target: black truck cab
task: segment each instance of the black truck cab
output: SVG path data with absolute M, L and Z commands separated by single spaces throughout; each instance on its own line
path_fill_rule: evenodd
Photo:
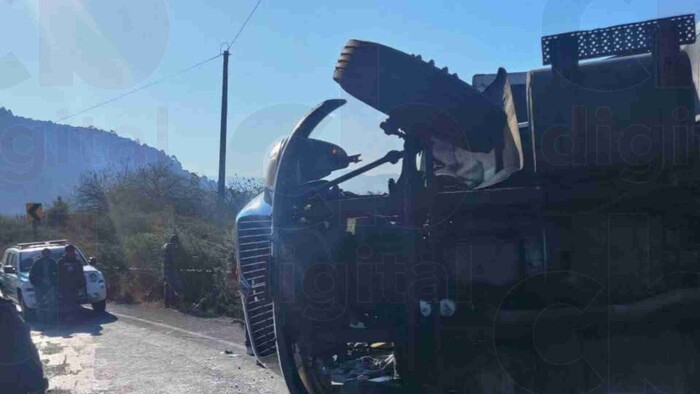
M 403 148 L 363 165 L 337 145 L 312 138 L 313 129 L 345 100 L 327 100 L 302 120 L 288 138 L 276 147 L 265 192 L 242 211 L 237 220 L 238 259 L 248 331 L 259 359 L 279 366 L 292 393 L 350 392 L 364 386 L 382 392 L 589 392 L 605 386 L 609 392 L 641 392 L 650 384 L 662 391 L 697 390 L 699 385 L 684 366 L 699 350 L 693 329 L 700 294 L 697 271 L 700 237 L 695 229 L 700 217 L 696 201 L 699 144 L 696 121 L 698 94 L 694 15 L 686 15 L 627 25 L 543 37 L 543 68 L 525 73 L 524 93 L 514 96 L 506 69 L 501 69 L 479 90 L 431 62 L 377 43 L 349 40 L 336 66 L 334 80 L 350 94 L 388 116 L 377 134 L 402 140 Z M 386 193 L 361 195 L 342 190 L 342 183 L 377 166 L 399 164 L 402 174 L 388 183 Z M 352 171 L 332 179 L 334 171 L 350 167 Z

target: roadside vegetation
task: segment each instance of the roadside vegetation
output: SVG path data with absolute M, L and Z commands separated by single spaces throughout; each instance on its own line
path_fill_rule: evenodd
M 180 270 L 186 289 L 180 294 L 181 308 L 195 313 L 225 315 L 242 318 L 238 297 L 232 297 L 228 292 L 227 274 L 230 268 L 230 257 L 234 247 L 232 228 L 236 215 L 245 204 L 262 190 L 262 183 L 255 179 L 239 178 L 228 185 L 226 199 L 220 208 L 214 183 L 192 174 L 177 171 L 165 164 L 157 164 L 130 171 L 92 172 L 83 174 L 72 195 L 59 198 L 45 206 L 45 219 L 37 228 L 36 240 L 67 239 L 80 247 L 87 256 L 94 256 L 109 285 L 108 298 L 123 302 L 158 302 L 162 299 L 161 276 L 161 248 L 172 234 L 178 234 L 184 256 Z M 16 243 L 34 240 L 32 229 L 24 216 L 8 217 L 0 217 L 0 247 L 5 248 Z

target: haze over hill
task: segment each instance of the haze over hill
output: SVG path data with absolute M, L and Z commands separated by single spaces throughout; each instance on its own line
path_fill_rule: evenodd
M 81 175 L 89 171 L 99 171 L 107 169 L 114 171 L 129 171 L 156 163 L 164 163 L 178 172 L 186 172 L 176 158 L 163 151 L 131 139 L 119 136 L 113 131 L 100 130 L 93 127 L 75 127 L 16 116 L 8 109 L 0 108 L 0 214 L 14 214 L 24 212 L 26 202 L 37 202 L 48 203 L 60 196 L 68 198 Z M 212 182 L 203 177 L 203 182 Z
M 130 171 L 157 163 L 165 163 L 177 172 L 190 174 L 175 157 L 161 150 L 131 139 L 120 136 L 113 132 L 90 127 L 76 127 L 17 116 L 10 110 L 0 106 L 0 214 L 14 214 L 23 213 L 27 202 L 39 202 L 47 204 L 60 196 L 68 200 L 81 175 L 91 171 Z M 345 184 L 344 188 L 357 193 L 385 191 L 389 175 L 368 175 L 355 178 Z M 215 181 L 202 177 L 201 182 L 215 188 Z M 236 179 L 235 174 L 229 174 L 228 182 Z

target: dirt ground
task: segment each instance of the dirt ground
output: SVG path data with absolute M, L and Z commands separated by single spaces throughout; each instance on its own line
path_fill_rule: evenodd
M 98 316 L 85 307 L 76 319 L 49 326 L 33 324 L 32 337 L 39 351 L 49 383 L 49 393 L 187 393 L 197 392 L 218 393 L 283 393 L 287 391 L 282 378 L 275 373 L 257 366 L 254 358 L 246 355 L 241 325 L 228 318 L 202 318 L 151 306 L 108 304 L 108 313 Z

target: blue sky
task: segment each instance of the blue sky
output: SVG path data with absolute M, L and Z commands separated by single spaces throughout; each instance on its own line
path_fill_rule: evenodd
M 266 151 L 273 142 L 289 133 L 296 121 L 313 106 L 327 98 L 349 98 L 349 103 L 324 125 L 322 136 L 345 147 L 351 153 L 363 153 L 366 161 L 397 145 L 377 128 L 382 115 L 347 96 L 332 79 L 333 68 L 344 42 L 351 38 L 375 41 L 434 60 L 469 82 L 474 73 L 493 73 L 500 65 L 512 72 L 540 68 L 540 37 L 546 34 L 592 28 L 699 11 L 700 0 L 610 0 L 430 1 L 368 1 L 264 0 L 234 47 L 230 61 L 228 172 L 260 177 Z M 55 120 L 178 71 L 217 54 L 222 43 L 231 39 L 257 0 L 236 0 L 222 1 L 148 0 L 113 2 L 78 0 L 49 1 L 31 0 L 0 0 L 0 103 L 18 115 L 45 120 Z M 212 177 L 217 175 L 221 82 L 221 58 L 187 73 L 64 122 L 75 125 L 92 125 L 140 140 L 176 156 L 186 169 Z M 159 125 L 168 138 L 157 132 Z

